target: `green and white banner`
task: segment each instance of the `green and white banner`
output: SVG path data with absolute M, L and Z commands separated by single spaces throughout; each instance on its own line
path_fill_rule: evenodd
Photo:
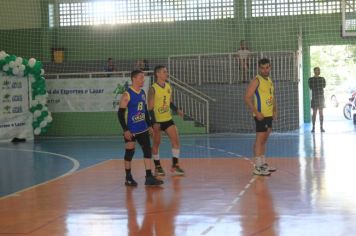
M 46 80 L 46 84 L 48 96 L 48 107 L 51 112 L 92 112 L 113 111 L 117 111 L 118 107 L 118 102 L 122 94 L 131 84 L 131 79 L 128 77 L 105 77 L 103 78 L 84 78 L 56 79 Z M 145 77 L 145 83 L 143 88 L 147 94 L 150 82 L 150 77 Z
M 0 113 L 0 141 L 10 141 L 14 138 L 18 138 L 33 139 L 32 115 L 29 109 L 29 94 L 28 81 L 27 77 L 17 76 L 13 76 L 0 72 Z

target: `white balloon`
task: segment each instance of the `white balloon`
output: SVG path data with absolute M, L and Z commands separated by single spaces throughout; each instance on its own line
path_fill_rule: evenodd
M 41 133 L 41 129 L 39 128 L 35 128 L 34 130 L 34 134 L 37 135 L 39 135 Z
M 24 66 L 26 65 L 21 64 L 19 67 L 20 72 L 21 71 L 24 71 L 26 67 Z
M 36 59 L 32 58 L 30 58 L 28 62 L 28 64 L 31 68 L 34 67 L 35 63 L 36 63 Z
M 3 67 L 3 71 L 5 71 L 5 72 L 9 70 L 10 66 L 9 68 L 9 64 L 5 64 Z
M 14 61 L 10 61 L 9 63 L 9 67 L 12 68 L 14 68 L 16 65 Z
M 34 77 L 31 75 L 29 76 L 30 78 L 31 83 L 34 83 L 36 81 L 35 77 Z
M 48 111 L 48 107 L 46 105 L 46 100 L 43 104 L 41 103 L 43 106 L 42 111 Z
M 43 105 L 46 104 L 47 100 L 47 97 L 43 95 L 37 95 L 35 98 L 36 101 L 37 99 L 38 103 L 39 103 Z
M 0 60 L 6 59 L 5 58 L 7 55 L 5 51 L 0 51 Z
M 53 119 L 49 114 L 45 119 L 48 123 L 52 122 L 53 120 Z
M 47 122 L 48 121 L 44 120 L 40 123 L 40 127 L 43 128 L 47 126 Z
M 18 67 L 14 67 L 12 71 L 14 75 L 18 75 L 19 73 L 19 68 Z
M 34 117 L 37 117 L 41 116 L 41 111 L 40 110 L 36 110 L 34 113 Z
M 23 62 L 23 58 L 21 57 L 17 57 L 15 61 L 15 62 L 17 65 L 21 65 Z
M 45 72 L 44 69 L 41 69 L 41 75 L 44 75 Z

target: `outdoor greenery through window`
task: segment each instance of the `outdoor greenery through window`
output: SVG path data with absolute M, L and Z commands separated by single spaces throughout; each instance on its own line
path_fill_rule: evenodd
M 79 2 L 75 3 L 59 3 L 59 26 L 72 26 L 89 25 L 112 24 L 144 23 L 161 22 L 187 21 L 192 20 L 208 20 L 234 18 L 234 0 L 114 0 L 110 1 Z

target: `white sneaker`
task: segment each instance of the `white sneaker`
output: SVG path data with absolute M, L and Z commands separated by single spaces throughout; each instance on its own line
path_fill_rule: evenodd
M 274 172 L 278 169 L 276 167 L 270 166 L 266 163 L 265 163 L 262 165 L 263 167 L 264 168 L 270 172 Z
M 268 176 L 272 174 L 263 166 L 265 165 L 263 165 L 259 167 L 255 166 L 254 171 L 253 169 L 253 174 L 255 175 L 264 176 Z

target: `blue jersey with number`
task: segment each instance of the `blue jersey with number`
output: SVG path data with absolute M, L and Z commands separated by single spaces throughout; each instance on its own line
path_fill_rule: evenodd
M 129 97 L 128 107 L 127 112 L 127 125 L 130 132 L 134 134 L 142 133 L 148 129 L 148 126 L 145 118 L 147 106 L 146 105 L 146 95 L 144 91 L 144 90 L 137 91 L 130 87 L 126 92 L 128 93 Z

